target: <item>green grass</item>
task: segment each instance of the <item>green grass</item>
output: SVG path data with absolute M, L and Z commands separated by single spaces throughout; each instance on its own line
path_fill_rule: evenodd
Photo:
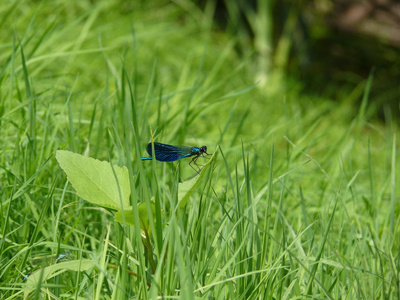
M 16 1 L 0 7 L 0 268 L 0 299 L 138 299 L 304 299 L 400 299 L 399 262 L 399 171 L 397 124 L 377 122 L 369 94 L 373 86 L 373 76 L 340 101 L 307 95 L 301 88 L 301 83 L 285 80 L 271 71 L 264 87 L 256 82 L 259 73 L 250 56 L 241 57 L 235 53 L 235 39 L 214 28 L 211 21 L 212 4 L 205 14 L 186 1 L 133 4 L 129 2 L 89 1 L 48 2 Z M 55 151 L 65 149 L 129 168 L 132 206 L 145 203 L 152 235 L 144 239 L 138 226 L 122 225 L 114 220 L 114 212 L 91 204 L 78 197 L 55 159 Z M 203 179 L 185 207 L 179 207 L 178 184 L 194 174 L 186 159 L 174 164 L 140 160 L 151 137 L 152 129 L 156 141 L 173 144 L 207 145 L 210 152 L 219 151 L 214 167 Z M 45 275 L 46 265 L 34 266 L 31 259 L 40 255 L 56 255 L 70 250 L 75 260 L 90 261 L 96 266 L 84 271 L 68 270 L 31 286 L 22 279 L 29 272 Z M 354 108 L 354 99 L 364 99 L 359 109 Z M 138 211 L 134 209 L 137 224 Z

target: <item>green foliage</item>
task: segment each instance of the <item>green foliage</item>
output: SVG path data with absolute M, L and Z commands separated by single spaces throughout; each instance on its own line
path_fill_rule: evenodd
M 127 207 L 126 209 L 120 210 L 115 214 L 115 218 L 118 222 L 134 226 L 136 225 L 134 215 L 134 211 L 132 207 Z M 149 216 L 147 213 L 147 209 L 144 202 L 142 202 L 138 207 L 137 209 L 139 214 L 140 224 L 139 226 L 146 232 L 150 232 L 150 229 Z M 155 208 L 153 203 L 152 206 L 152 213 L 155 214 Z
M 196 190 L 199 186 L 203 177 L 205 176 L 207 171 L 213 162 L 218 152 L 218 147 L 209 160 L 201 169 L 198 174 L 187 180 L 178 184 L 178 200 L 180 207 L 184 207 L 191 196 Z
M 126 167 L 112 166 L 110 163 L 103 161 L 104 162 L 67 151 L 59 150 L 56 153 L 56 158 L 60 165 L 67 175 L 69 180 L 79 196 L 85 200 L 94 204 L 108 208 L 119 210 L 129 206 L 130 188 L 128 170 Z
M 56 158 L 61 167 L 67 175 L 69 180 L 79 196 L 83 199 L 93 204 L 107 208 L 118 210 L 115 216 L 116 220 L 123 223 L 135 226 L 132 207 L 128 207 L 129 203 L 130 189 L 128 171 L 126 167 L 113 166 L 109 163 L 105 161 L 101 162 L 95 159 L 67 151 L 61 150 L 56 151 Z M 179 184 L 178 191 L 178 201 L 183 208 L 189 199 L 201 182 L 201 181 L 214 159 L 217 152 L 216 152 L 195 176 Z M 149 231 L 149 219 L 145 205 L 139 205 L 138 209 L 141 226 L 143 230 Z M 153 203 L 153 212 L 155 212 Z
M 73 260 L 52 265 L 42 268 L 29 276 L 26 280 L 26 283 L 24 287 L 25 297 L 30 293 L 35 290 L 37 286 L 41 284 L 41 281 L 46 281 L 67 271 L 82 272 L 87 271 L 92 268 L 96 266 L 95 262 L 92 260 L 79 260 Z
M 57 299 L 148 299 L 163 298 L 202 299 L 400 299 L 399 278 L 399 146 L 397 122 L 380 123 L 373 118 L 377 108 L 371 104 L 374 76 L 363 82 L 340 102 L 303 93 L 300 82 L 286 80 L 281 73 L 265 78 L 265 86 L 257 85 L 259 77 L 252 55 L 239 57 L 235 50 L 235 40 L 214 29 L 212 3 L 202 12 L 189 1 L 171 2 L 103 1 L 17 2 L 0 5 L 1 67 L 0 72 L 0 298 Z M 200 176 L 190 167 L 186 158 L 172 163 L 140 160 L 154 132 L 154 141 L 172 144 L 215 147 L 218 157 L 206 157 Z M 32 259 L 39 256 L 56 255 L 68 251 L 75 256 L 75 260 L 35 266 Z M 355 101 L 362 103 L 358 110 L 351 105 Z

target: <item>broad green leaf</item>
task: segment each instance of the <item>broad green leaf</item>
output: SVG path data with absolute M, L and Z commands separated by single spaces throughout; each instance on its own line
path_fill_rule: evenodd
M 132 226 L 136 226 L 135 222 L 134 221 L 134 216 L 133 207 L 128 207 L 128 208 L 117 212 L 114 217 L 115 217 L 115 220 L 121 223 L 124 223 Z M 140 225 L 141 229 L 150 232 L 150 227 L 148 215 L 145 202 L 143 202 L 138 205 L 139 220 L 140 218 Z M 155 206 L 152 202 L 151 204 L 152 208 L 153 216 L 155 216 Z
M 125 167 L 113 166 L 115 173 L 113 171 L 110 163 L 87 157 L 72 152 L 61 150 L 56 151 L 56 158 L 60 165 L 67 175 L 68 179 L 80 197 L 87 201 L 97 205 L 113 209 L 119 210 L 123 207 L 129 207 L 130 187 L 128 169 Z
M 28 293 L 35 289 L 40 280 L 43 282 L 56 276 L 67 271 L 74 271 L 78 272 L 86 271 L 96 266 L 95 262 L 91 260 L 84 259 L 82 260 L 76 260 L 68 261 L 51 265 L 38 270 L 33 273 L 27 278 L 25 288 L 24 286 L 25 293 Z
M 178 200 L 180 204 L 180 208 L 181 207 L 185 206 L 190 197 L 198 186 L 216 156 L 218 151 L 218 147 L 217 147 L 212 156 L 206 164 L 204 165 L 199 174 L 179 184 L 178 189 Z

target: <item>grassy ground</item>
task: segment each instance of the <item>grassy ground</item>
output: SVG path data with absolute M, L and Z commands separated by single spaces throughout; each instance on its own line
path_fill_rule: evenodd
M 299 83 L 283 79 L 272 72 L 264 85 L 256 84 L 257 70 L 250 57 L 239 57 L 234 50 L 235 41 L 223 33 L 213 30 L 210 16 L 184 1 L 164 4 L 132 4 L 128 2 L 97 1 L 93 3 L 84 1 L 54 2 L 11 1 L 1 6 L 0 31 L 0 289 L 1 299 L 70 299 L 144 299 L 148 298 L 217 299 L 400 299 L 399 262 L 399 170 L 397 125 L 393 121 L 384 125 L 372 118 L 376 112 L 370 106 L 369 92 L 373 87 L 373 76 L 340 101 L 306 96 Z M 149 210 L 152 237 L 142 238 L 138 226 L 122 225 L 114 220 L 112 211 L 90 204 L 77 196 L 55 158 L 55 150 L 64 149 L 128 167 L 131 183 L 131 204 L 155 202 L 155 215 Z M 144 162 L 140 160 L 151 137 L 151 129 L 157 141 L 172 144 L 207 145 L 210 152 L 219 151 L 215 163 L 184 208 L 178 205 L 178 184 L 194 174 L 186 159 L 176 163 Z M 35 265 L 33 257 L 55 255 L 69 251 L 73 261 L 91 260 L 95 266 L 87 270 L 48 269 L 61 264 L 53 261 Z M 23 277 L 29 274 L 40 274 L 38 281 L 33 283 Z M 353 101 L 363 98 L 362 105 L 355 110 Z

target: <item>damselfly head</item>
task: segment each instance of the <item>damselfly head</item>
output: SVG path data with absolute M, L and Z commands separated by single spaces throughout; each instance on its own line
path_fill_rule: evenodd
M 200 153 L 207 153 L 207 147 L 206 146 L 202 146 L 200 149 Z

